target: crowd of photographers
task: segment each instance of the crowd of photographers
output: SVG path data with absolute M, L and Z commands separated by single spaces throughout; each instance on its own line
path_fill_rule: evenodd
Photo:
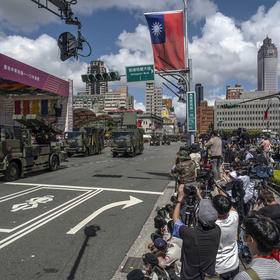
M 128 280 L 146 279 L 195 280 L 211 279 L 238 280 L 247 280 L 280 279 L 279 249 L 280 245 L 280 205 L 276 202 L 273 194 L 267 187 L 266 180 L 273 176 L 273 166 L 277 160 L 278 143 L 274 141 L 274 151 L 272 141 L 267 138 L 251 140 L 247 133 L 240 133 L 238 137 L 220 137 L 216 132 L 212 132 L 210 139 L 202 138 L 189 147 L 181 147 L 176 156 L 176 160 L 171 172 L 176 182 L 174 194 L 171 198 L 171 202 L 158 210 L 154 220 L 155 232 L 151 234 L 151 242 L 147 249 L 147 253 L 143 255 L 143 270 L 135 269 L 126 276 Z

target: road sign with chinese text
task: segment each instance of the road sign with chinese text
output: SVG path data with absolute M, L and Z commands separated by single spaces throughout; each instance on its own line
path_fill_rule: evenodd
M 137 82 L 154 80 L 154 66 L 152 65 L 141 65 L 143 66 L 138 66 L 126 67 L 126 72 L 127 82 Z
M 194 92 L 188 92 L 187 95 L 187 128 L 188 132 L 195 132 L 196 130 L 196 93 Z

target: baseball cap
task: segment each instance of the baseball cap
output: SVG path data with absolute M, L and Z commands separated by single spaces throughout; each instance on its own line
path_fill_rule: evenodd
M 198 215 L 198 219 L 201 224 L 206 227 L 213 227 L 218 217 L 218 214 L 216 210 L 213 206 L 211 201 L 208 199 L 203 199 L 200 201 Z
M 147 253 L 142 256 L 142 257 L 144 264 L 152 264 L 150 265 L 154 266 L 158 265 L 158 260 L 156 256 L 154 254 L 150 253 Z
M 167 242 L 161 238 L 157 238 L 156 240 L 155 238 L 154 244 L 156 248 L 160 250 L 165 248 L 167 246 Z
M 127 274 L 127 280 L 144 280 L 145 278 L 144 274 L 143 273 L 140 269 L 135 269 L 131 271 Z

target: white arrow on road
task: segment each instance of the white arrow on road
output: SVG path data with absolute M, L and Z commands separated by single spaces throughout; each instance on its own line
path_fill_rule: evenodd
M 125 205 L 121 208 L 124 209 L 130 207 L 143 202 L 143 201 L 132 196 L 131 195 L 129 200 L 116 202 L 106 205 L 94 212 L 89 216 L 67 232 L 67 234 L 76 234 L 79 230 L 96 217 L 103 212 L 111 208 L 123 205 Z

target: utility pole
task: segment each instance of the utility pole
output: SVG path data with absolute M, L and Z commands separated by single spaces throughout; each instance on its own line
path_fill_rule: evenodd
M 184 10 L 185 30 L 185 60 L 186 70 L 187 70 L 185 74 L 187 83 L 185 89 L 186 87 L 186 92 L 185 96 L 186 102 L 186 127 L 188 130 L 188 114 L 187 110 L 188 106 L 188 97 L 187 92 L 191 90 L 190 75 L 189 61 L 188 50 L 188 0 L 183 0 L 184 6 Z M 194 137 L 193 133 L 189 133 L 187 130 L 187 144 L 192 144 L 194 141 Z

